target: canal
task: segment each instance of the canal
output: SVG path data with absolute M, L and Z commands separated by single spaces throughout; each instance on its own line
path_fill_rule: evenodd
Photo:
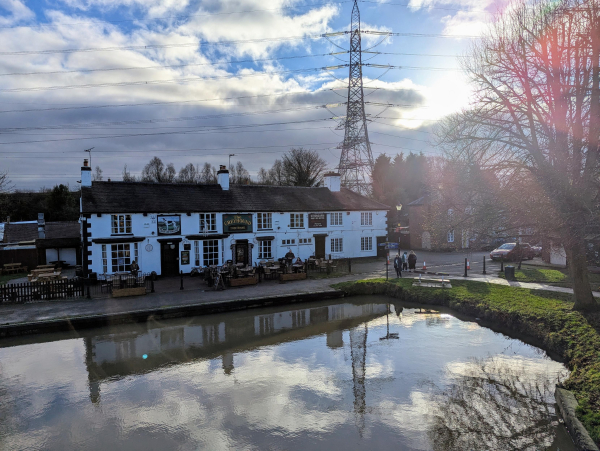
M 78 333 L 37 335 L 0 341 L 0 450 L 147 450 L 151 449 L 270 450 L 466 450 L 574 450 L 569 436 L 554 414 L 554 384 L 568 376 L 568 371 L 538 348 L 444 312 L 420 310 L 376 295 L 323 302 L 179 319 L 86 330 Z

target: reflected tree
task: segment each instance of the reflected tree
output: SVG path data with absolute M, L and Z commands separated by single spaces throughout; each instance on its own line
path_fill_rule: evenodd
M 428 434 L 433 449 L 437 451 L 470 450 L 514 450 L 533 451 L 550 447 L 555 439 L 557 423 L 554 419 L 554 404 L 553 389 L 556 381 L 544 374 L 533 375 L 531 371 L 523 366 L 498 359 L 475 360 L 464 365 L 459 375 L 453 375 L 451 382 L 445 390 L 434 390 L 433 419 Z

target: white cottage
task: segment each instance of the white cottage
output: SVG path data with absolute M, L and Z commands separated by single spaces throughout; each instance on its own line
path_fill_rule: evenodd
M 82 170 L 81 211 L 84 271 L 105 274 L 129 270 L 132 261 L 136 259 L 142 272 L 155 272 L 161 275 L 172 275 L 190 272 L 192 268 L 224 264 L 227 260 L 251 265 L 262 260 L 275 260 L 283 257 L 290 251 L 304 260 L 310 256 L 338 258 L 377 256 L 377 244 L 385 241 L 387 226 L 387 206 L 340 187 L 340 174 L 325 174 L 325 187 L 304 187 L 241 185 L 229 185 L 229 172 L 222 166 L 218 173 L 218 185 L 157 184 L 134 182 L 91 182 L 91 169 L 85 160 Z

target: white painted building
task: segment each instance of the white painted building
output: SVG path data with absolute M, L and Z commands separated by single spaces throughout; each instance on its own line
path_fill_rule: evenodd
M 82 187 L 81 210 L 84 269 L 99 274 L 108 274 L 129 270 L 132 261 L 136 259 L 141 271 L 167 275 L 189 273 L 192 268 L 223 264 L 228 260 L 252 265 L 262 260 L 278 260 L 290 252 L 304 260 L 310 256 L 338 258 L 377 256 L 377 243 L 385 241 L 388 207 L 384 205 L 341 187 L 339 174 L 326 174 L 324 188 L 246 185 L 229 185 L 229 172 L 222 166 L 218 174 L 218 184 L 208 185 L 163 184 L 120 182 L 91 182 L 91 170 L 85 161 L 82 170 Z

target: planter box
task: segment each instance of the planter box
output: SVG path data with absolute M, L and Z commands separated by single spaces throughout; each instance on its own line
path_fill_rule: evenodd
M 145 295 L 146 293 L 146 288 L 144 287 L 135 287 L 133 288 L 113 289 L 112 293 L 112 297 L 121 297 L 136 296 Z
M 286 281 L 303 280 L 307 278 L 307 274 L 305 273 L 291 273 L 289 274 L 281 274 L 279 278 L 280 282 L 280 283 L 284 283 Z
M 255 277 L 242 277 L 244 278 L 240 278 L 234 279 L 235 278 L 230 279 L 230 285 L 231 287 L 235 287 L 251 285 L 255 285 L 258 283 L 258 279 Z

